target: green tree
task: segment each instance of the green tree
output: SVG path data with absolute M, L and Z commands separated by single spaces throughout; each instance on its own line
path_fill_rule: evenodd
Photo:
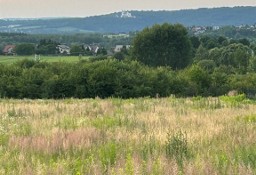
M 219 45 L 223 45 L 223 46 L 228 44 L 228 41 L 226 37 L 220 36 L 219 36 L 217 40 Z
M 35 53 L 35 46 L 32 44 L 20 44 L 16 46 L 15 51 L 18 55 L 31 55 Z
M 232 44 L 228 46 L 223 48 L 222 49 L 222 50 L 220 62 L 219 64 L 221 64 L 229 66 L 229 65 L 244 71 L 246 70 L 249 64 L 249 59 L 251 58 L 252 54 L 252 52 L 250 48 L 249 47 L 242 44 Z
M 118 60 L 123 60 L 125 57 L 124 53 L 120 52 L 116 52 L 118 53 L 115 53 L 113 57 L 117 59 Z
M 55 54 L 56 52 L 56 48 L 59 43 L 57 43 L 57 42 L 50 39 L 49 40 L 44 39 L 40 40 L 40 41 L 36 49 L 36 53 L 39 54 L 46 54 L 44 55 L 51 54 Z
M 244 38 L 242 39 L 240 39 L 239 42 L 240 43 L 247 46 L 250 46 L 250 41 L 248 39 Z
M 216 66 L 215 62 L 213 60 L 209 60 L 205 59 L 206 60 L 200 60 L 197 64 L 199 67 L 203 69 L 209 71 L 207 72 L 212 72 Z
M 208 90 L 211 84 L 211 77 L 209 73 L 208 72 L 197 65 L 194 65 L 190 67 L 185 69 L 184 70 L 182 73 L 184 77 L 186 77 L 189 81 L 190 83 L 189 88 L 192 94 L 189 95 L 197 95 L 195 96 L 201 95 L 205 96 L 209 95 L 209 90 Z
M 191 59 L 191 53 L 192 49 L 190 40 L 188 36 L 187 31 L 185 27 L 179 24 L 172 25 L 166 23 L 162 25 L 155 25 L 150 28 L 146 28 L 142 31 L 134 38 L 132 52 L 132 57 L 137 60 L 138 60 L 147 65 L 154 66 L 170 66 L 174 69 L 180 69 L 186 67 L 190 63 Z
M 255 72 L 256 72 L 256 57 L 255 56 L 251 58 L 249 63 L 249 67 L 250 71 Z
M 86 53 L 85 52 L 85 51 L 82 46 L 77 45 L 73 45 L 70 50 L 71 55 L 78 55 Z
M 194 60 L 196 61 L 205 60 L 203 59 L 208 59 L 209 54 L 207 49 L 202 46 L 201 44 L 196 51 Z
M 103 47 L 101 47 L 98 51 L 97 55 L 107 55 L 107 50 Z

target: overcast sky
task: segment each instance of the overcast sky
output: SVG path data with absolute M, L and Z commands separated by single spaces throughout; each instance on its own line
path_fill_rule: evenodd
M 104 14 L 125 10 L 172 10 L 197 8 L 206 7 L 219 7 L 248 6 L 256 6 L 256 0 L 0 0 L 0 18 L 26 18 L 49 17 L 81 17 Z

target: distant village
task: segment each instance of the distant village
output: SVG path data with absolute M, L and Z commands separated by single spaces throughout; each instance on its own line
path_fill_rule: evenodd
M 112 46 L 112 47 L 107 49 L 101 44 L 97 43 L 76 45 L 76 48 L 73 47 L 73 45 L 68 45 L 64 43 L 54 43 L 55 42 L 53 41 L 48 41 L 50 42 L 54 42 L 49 44 L 55 45 L 54 46 L 53 50 L 51 45 L 51 51 L 49 54 L 46 50 L 46 52 L 40 52 L 40 46 L 35 44 L 33 47 L 34 47 L 34 53 L 38 54 L 47 55 L 91 55 L 95 56 L 100 55 L 113 55 L 117 53 L 122 51 L 123 49 L 127 50 L 130 49 L 131 45 L 130 44 L 124 45 L 121 44 Z M 224 28 L 223 26 L 191 26 L 187 28 L 190 34 L 197 36 L 208 32 L 212 32 L 220 30 Z M 16 46 L 20 44 L 14 45 L 16 44 L 6 44 L 1 51 L 2 56 L 3 55 L 18 55 L 20 54 L 16 52 Z M 107 34 L 102 35 L 103 38 L 112 39 L 124 39 L 131 38 L 137 33 L 135 32 L 134 32 L 132 37 L 131 35 L 127 33 Z M 256 24 L 252 25 L 248 25 L 230 26 L 236 31 L 247 31 L 256 32 Z M 47 43 L 46 44 L 43 48 L 48 48 Z
M 51 55 L 91 55 L 95 56 L 100 54 L 101 55 L 113 55 L 116 53 L 120 52 L 124 49 L 126 50 L 130 49 L 130 45 L 117 45 L 109 50 L 107 50 L 99 44 L 81 45 L 79 50 L 72 50 L 72 46 L 69 46 L 65 44 L 58 44 L 57 46 L 56 44 L 56 48 L 55 52 L 50 54 Z M 16 45 L 6 45 L 2 51 L 2 54 L 5 55 L 18 55 L 16 51 Z M 35 51 L 36 49 L 37 45 L 36 47 L 35 45 Z
M 225 26 L 190 26 L 192 27 L 188 27 L 188 29 L 191 33 L 195 35 L 199 35 L 205 33 L 207 31 L 217 31 L 223 28 Z M 233 27 L 237 30 L 246 30 L 256 32 L 256 24 L 252 25 L 247 25 L 231 26 Z

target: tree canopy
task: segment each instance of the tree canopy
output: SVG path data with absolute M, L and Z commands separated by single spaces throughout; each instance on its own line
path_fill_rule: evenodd
M 136 59 L 147 65 L 154 66 L 169 66 L 175 69 L 180 69 L 186 67 L 190 63 L 191 59 L 191 43 L 189 38 L 187 34 L 187 31 L 185 27 L 179 24 L 172 25 L 167 23 L 160 25 L 155 25 L 150 28 L 146 28 L 142 31 L 134 38 L 133 45 L 132 56 Z
M 18 55 L 31 55 L 35 53 L 35 46 L 33 44 L 29 44 L 25 43 L 24 44 L 20 44 L 16 46 L 15 50 Z

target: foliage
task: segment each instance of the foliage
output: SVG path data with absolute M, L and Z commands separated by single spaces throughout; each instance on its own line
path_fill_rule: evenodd
M 158 67 L 156 66 L 169 66 L 175 69 L 180 69 L 186 67 L 190 63 L 191 59 L 191 45 L 190 41 L 188 37 L 186 28 L 179 24 L 171 25 L 166 23 L 162 25 L 155 25 L 150 28 L 146 28 L 138 34 L 136 36 L 133 41 L 132 56 L 136 59 L 147 65 Z
M 73 45 L 70 50 L 70 54 L 72 55 L 76 55 L 75 56 L 81 55 L 85 53 L 85 51 L 83 47 L 84 46 L 74 45 Z
M 35 46 L 32 44 L 20 44 L 16 46 L 15 51 L 18 55 L 31 55 L 35 53 Z
M 174 71 L 168 67 L 162 67 L 154 68 L 143 65 L 135 61 L 125 60 L 121 61 L 105 57 L 96 57 L 92 59 L 84 59 L 80 61 L 77 57 L 67 57 L 71 63 L 65 62 L 56 62 L 48 63 L 44 61 L 35 61 L 31 59 L 24 59 L 12 64 L 0 64 L 0 96 L 10 98 L 67 98 L 71 97 L 80 98 L 97 97 L 106 98 L 112 96 L 125 98 L 151 96 L 152 97 L 165 97 L 173 94 L 179 96 L 215 96 L 224 95 L 232 90 L 236 90 L 242 93 L 245 93 L 247 97 L 255 98 L 256 90 L 256 74 L 252 72 L 245 74 L 235 74 L 236 69 L 225 66 L 213 67 L 214 63 L 210 60 L 202 60 L 197 63 L 183 70 L 178 71 Z M 47 58 L 50 61 L 57 61 L 57 58 L 52 60 Z
M 56 50 L 57 52 L 56 48 L 59 43 L 50 39 L 49 40 L 45 39 L 42 39 L 37 46 L 36 50 L 36 54 L 48 55 L 55 54 L 56 54 Z
M 220 99 L 225 102 L 227 102 L 233 104 L 238 104 L 247 103 L 248 101 L 246 98 L 245 94 L 239 94 L 241 95 L 231 96 L 221 96 Z
M 112 142 L 110 143 L 104 144 L 102 148 L 99 149 L 99 155 L 101 162 L 102 165 L 105 172 L 109 171 L 108 170 L 108 167 L 114 165 L 116 163 L 117 155 L 117 148 L 116 143 Z

